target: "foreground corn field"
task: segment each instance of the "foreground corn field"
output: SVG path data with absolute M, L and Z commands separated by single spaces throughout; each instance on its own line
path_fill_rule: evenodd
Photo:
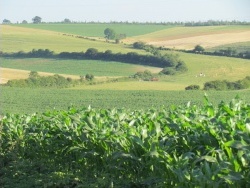
M 104 109 L 95 110 L 90 108 L 80 109 L 71 108 L 67 111 L 50 111 L 42 114 L 22 115 L 6 114 L 0 121 L 0 187 L 250 187 L 250 105 L 238 99 L 232 100 L 229 104 L 221 103 L 216 107 L 210 104 L 205 96 L 203 108 L 189 104 L 183 107 L 174 107 L 170 109 L 133 111 L 124 109 L 114 109 L 110 110 Z

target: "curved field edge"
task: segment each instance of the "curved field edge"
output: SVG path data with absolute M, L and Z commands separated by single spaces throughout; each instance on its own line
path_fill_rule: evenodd
M 217 106 L 213 105 L 204 97 L 204 105 L 200 107 L 188 104 L 181 107 L 155 109 L 139 110 L 134 111 L 122 109 L 113 109 L 71 108 L 65 111 L 52 110 L 41 114 L 26 115 L 6 114 L 0 120 L 0 137 L 1 141 L 0 154 L 1 164 L 0 184 L 4 187 L 86 187 L 192 187 L 241 187 L 250 186 L 249 154 L 250 150 L 250 124 L 249 120 L 250 104 L 235 98 L 229 103 L 222 102 Z

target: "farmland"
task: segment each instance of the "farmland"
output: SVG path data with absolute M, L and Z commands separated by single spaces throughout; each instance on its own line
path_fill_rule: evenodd
M 109 109 L 116 108 L 141 109 L 146 109 L 152 107 L 159 108 L 163 106 L 169 107 L 173 105 L 184 105 L 191 101 L 191 103 L 201 106 L 203 103 L 204 91 L 168 91 L 150 90 L 150 85 L 145 86 L 145 85 L 140 86 L 137 84 L 135 90 L 129 90 L 130 85 L 119 89 L 113 87 L 107 88 L 103 88 L 99 90 L 94 90 L 95 86 L 85 86 L 86 88 L 75 89 L 77 88 L 69 89 L 53 89 L 39 88 L 35 89 L 31 88 L 19 88 L 1 87 L 1 94 L 0 98 L 1 108 L 1 114 L 8 113 L 27 113 L 42 112 L 51 109 L 65 110 L 72 105 L 78 107 L 86 106 L 91 106 L 94 108 L 105 108 Z M 239 95 L 242 100 L 250 101 L 250 90 L 244 90 L 242 91 L 206 91 L 212 103 L 216 105 L 221 101 L 227 102 Z M 124 87 L 123 83 L 120 84 Z
M 220 103 L 217 107 L 212 105 L 205 97 L 203 108 L 192 105 L 180 108 L 175 107 L 170 110 L 163 108 L 159 110 L 152 109 L 135 111 L 114 109 L 99 109 L 83 108 L 79 109 L 71 108 L 66 111 L 49 111 L 42 114 L 24 115 L 6 115 L 0 122 L 0 144 L 1 174 L 0 185 L 7 187 L 52 187 L 177 187 L 246 187 L 250 186 L 249 167 L 249 135 L 250 131 L 249 116 L 250 110 L 249 105 L 237 99 L 227 103 Z
M 203 87 L 204 82 L 216 80 L 226 80 L 234 82 L 250 75 L 250 61 L 246 59 L 212 56 L 169 50 L 158 50 L 158 56 L 163 57 L 167 54 L 181 59 L 189 70 L 173 75 L 158 74 L 163 68 L 116 61 L 95 60 L 84 58 L 62 58 L 58 56 L 44 57 L 0 57 L 1 82 L 16 79 L 26 79 L 31 71 L 36 71 L 43 76 L 57 74 L 76 79 L 87 74 L 94 74 L 94 81 L 86 80 L 66 88 L 24 87 L 0 86 L 0 187 L 146 187 L 237 187 L 250 186 L 249 178 L 249 153 L 250 111 L 249 107 L 250 90 L 206 91 L 184 91 L 186 86 L 194 84 Z M 175 42 L 168 47 L 192 49 L 194 45 L 201 44 L 211 50 L 225 48 L 233 46 L 242 50 L 249 45 L 250 26 L 225 26 L 191 27 L 137 24 L 16 24 L 12 25 L 1 25 L 1 51 L 11 53 L 22 51 L 29 52 L 33 49 L 50 49 L 56 54 L 63 52 L 84 52 L 90 48 L 96 48 L 100 53 L 110 49 L 114 53 L 123 53 L 134 52 L 144 55 L 150 55 L 146 51 L 133 48 L 131 44 L 135 41 L 144 41 L 148 44 L 167 45 L 166 41 Z M 113 41 L 104 42 L 103 29 L 110 27 L 120 33 L 125 33 L 128 37 L 118 44 Z M 156 81 L 145 81 L 130 77 L 137 72 L 148 70 L 156 77 Z
M 137 36 L 131 37 L 125 40 L 128 42 L 142 41 L 158 46 L 162 46 L 170 48 L 181 49 L 193 49 L 195 45 L 199 44 L 205 47 L 205 48 L 209 48 L 225 44 L 250 41 L 250 26 L 210 26 L 208 27 L 175 27 L 163 30 L 153 32 L 148 34 Z
M 108 49 L 114 52 L 119 53 L 117 52 L 125 53 L 135 51 L 130 47 L 123 44 L 118 44 L 108 43 L 101 41 L 95 41 L 88 39 L 81 38 L 77 38 L 74 36 L 67 36 L 62 33 L 58 32 L 28 28 L 19 27 L 6 25 L 1 25 L 1 36 L 0 40 L 2 47 L 2 51 L 7 52 L 16 52 L 21 51 L 28 52 L 34 49 L 49 49 L 57 53 L 65 51 L 68 52 L 78 52 L 85 51 L 89 48 L 95 48 L 99 50 L 104 52 Z
M 160 72 L 161 68 L 143 66 L 137 65 L 133 65 L 117 62 L 112 62 L 93 60 L 70 60 L 54 59 L 32 58 L 23 59 L 9 58 L 1 58 L 1 67 L 6 68 L 18 69 L 23 70 L 54 73 L 57 74 L 81 75 L 84 75 L 88 73 L 94 74 L 96 76 L 128 76 L 133 74 L 138 71 L 142 71 L 146 69 L 156 73 Z
M 129 37 L 146 34 L 149 33 L 173 27 L 173 26 L 156 25 L 138 24 L 100 24 L 94 23 L 96 24 L 36 24 L 20 24 L 16 26 L 18 26 L 26 28 L 31 28 L 35 29 L 53 31 L 63 33 L 78 35 L 90 37 L 104 37 L 104 31 L 106 28 L 110 28 L 114 29 L 117 33 L 124 34 L 125 34 Z

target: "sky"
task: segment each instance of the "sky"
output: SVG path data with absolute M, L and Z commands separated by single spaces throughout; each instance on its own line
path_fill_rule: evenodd
M 9 19 L 12 23 L 21 22 L 24 20 L 31 22 L 33 17 L 37 16 L 41 17 L 43 22 L 58 22 L 63 21 L 66 17 L 72 21 L 85 22 L 83 21 L 108 22 L 112 21 L 147 22 L 169 22 L 180 21 L 184 22 L 193 21 L 222 20 L 226 20 L 230 21 L 234 20 L 250 22 L 250 0 L 0 0 L 0 24 L 5 19 Z

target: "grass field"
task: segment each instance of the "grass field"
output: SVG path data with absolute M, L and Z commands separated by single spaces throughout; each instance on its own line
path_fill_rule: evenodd
M 31 28 L 45 30 L 53 31 L 70 34 L 85 36 L 92 37 L 104 37 L 104 31 L 106 28 L 110 28 L 114 30 L 117 34 L 125 34 L 129 37 L 134 36 L 141 35 L 157 31 L 164 29 L 174 27 L 172 26 L 157 25 L 139 24 L 19 24 L 15 25 L 15 26 L 27 28 Z
M 137 41 L 142 41 L 158 46 L 162 46 L 170 48 L 183 49 L 193 49 L 195 45 L 199 44 L 207 48 L 227 44 L 239 42 L 243 42 L 250 41 L 250 26 L 208 26 L 206 27 L 175 27 L 163 30 L 158 31 L 143 35 L 131 37 L 124 41 L 130 43 Z
M 238 53 L 248 51 L 250 51 L 250 42 L 239 42 L 237 43 L 236 43 L 224 45 L 219 46 L 212 48 L 207 49 L 206 51 L 214 52 L 215 51 L 221 50 L 225 50 L 229 48 L 235 49 Z
M 85 90 L 63 89 L 48 89 L 42 88 L 38 89 L 26 88 L 20 88 L 0 87 L 1 91 L 0 99 L 1 109 L 1 115 L 8 112 L 15 113 L 26 113 L 43 112 L 50 109 L 66 109 L 70 106 L 73 105 L 77 107 L 87 107 L 90 105 L 94 108 L 117 108 L 140 109 L 147 109 L 151 107 L 159 108 L 163 105 L 168 108 L 173 105 L 184 105 L 189 101 L 191 101 L 193 106 L 195 104 L 201 106 L 203 103 L 204 94 L 205 92 L 201 91 L 141 91 L 136 90 L 134 91 L 128 91 L 126 87 L 125 89 L 120 91 L 116 90 Z M 238 95 L 245 101 L 250 101 L 250 90 L 244 90 L 242 91 L 211 91 L 206 92 L 208 94 L 210 100 L 213 104 L 217 104 L 221 101 L 229 101 Z
M 139 71 L 149 70 L 154 73 L 157 73 L 161 71 L 161 68 L 152 67 L 137 65 L 123 63 L 117 62 L 111 62 L 96 60 L 70 60 L 54 59 L 32 58 L 23 59 L 7 58 L 0 58 L 1 62 L 1 67 L 6 68 L 25 70 L 32 71 L 44 72 L 61 74 L 78 75 L 78 76 L 88 74 L 86 73 L 92 74 L 95 76 L 129 76 Z
M 1 25 L 1 38 L 0 36 L 1 51 L 6 52 L 14 52 L 21 51 L 28 52 L 34 49 L 49 49 L 57 53 L 64 51 L 71 52 L 79 52 L 83 51 L 84 52 L 89 48 L 95 48 L 103 52 L 109 49 L 116 53 L 120 52 L 123 53 L 134 51 L 141 53 L 145 53 L 144 51 L 136 50 L 132 49 L 130 46 L 122 44 L 116 44 L 99 41 L 92 41 L 94 40 L 76 38 L 71 36 L 66 36 L 61 33 L 50 31 L 36 29 L 19 27 L 15 26 L 5 25 Z

